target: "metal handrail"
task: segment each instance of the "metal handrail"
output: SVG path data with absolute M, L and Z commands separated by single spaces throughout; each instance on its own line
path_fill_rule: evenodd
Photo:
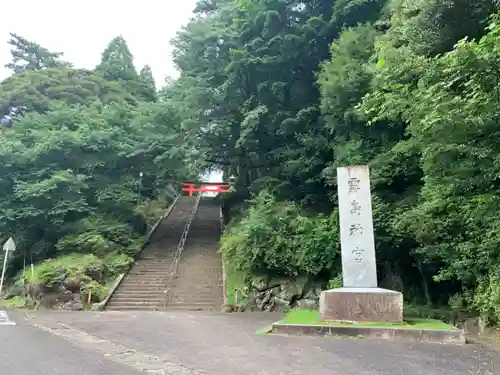
M 225 255 L 221 253 L 222 276 L 223 302 L 224 306 L 228 306 L 227 291 L 227 285 L 226 270 L 226 266 L 224 256 Z M 222 207 L 221 205 L 220 210 L 220 235 L 221 237 L 225 229 L 224 219 Z M 219 252 L 221 252 L 220 248 L 219 246 Z
M 165 294 L 164 309 L 167 306 L 169 297 L 168 294 L 171 288 L 175 274 L 177 273 L 178 264 L 187 238 L 192 221 L 198 209 L 199 203 L 203 194 L 198 194 L 197 198 L 193 207 L 192 211 L 189 216 L 187 222 L 176 250 L 175 252 L 170 274 L 165 284 L 165 288 L 164 293 Z

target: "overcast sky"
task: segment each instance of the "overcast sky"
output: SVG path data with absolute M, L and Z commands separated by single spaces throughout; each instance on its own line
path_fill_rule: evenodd
M 121 34 L 126 40 L 135 58 L 135 64 L 139 71 L 145 63 L 151 65 L 158 86 L 163 84 L 165 76 L 175 76 L 176 72 L 171 61 L 171 49 L 169 42 L 183 24 L 187 23 L 197 0 L 132 0 L 128 1 L 108 0 L 88 0 L 80 2 L 73 2 L 65 0 L 25 0 L 19 3 L 4 0 L 1 5 L 0 36 L 0 80 L 6 78 L 10 73 L 3 67 L 11 58 L 7 43 L 9 32 L 13 32 L 38 43 L 52 51 L 65 52 L 65 58 L 79 68 L 93 68 L 100 60 L 101 53 L 112 38 Z

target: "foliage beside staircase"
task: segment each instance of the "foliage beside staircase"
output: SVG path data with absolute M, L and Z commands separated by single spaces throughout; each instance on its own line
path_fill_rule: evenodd
M 15 239 L 18 249 L 9 256 L 7 282 L 14 287 L 25 264 L 40 264 L 35 269 L 54 269 L 55 280 L 60 277 L 61 265 L 69 259 L 80 259 L 72 254 L 95 257 L 104 265 L 111 253 L 123 257 L 134 257 L 142 246 L 145 234 L 162 214 L 177 194 L 176 182 L 199 175 L 196 163 L 190 162 L 192 150 L 184 141 L 185 135 L 177 109 L 169 103 L 158 101 L 150 70 L 145 68 L 140 74 L 136 71 L 123 38 L 114 38 L 96 70 L 73 69 L 68 63 L 58 62 L 62 54 L 51 53 L 42 47 L 13 34 L 11 42 L 15 59 L 14 74 L 0 83 L 0 192 L 0 242 L 11 236 Z M 28 55 L 23 48 L 35 53 L 38 63 L 34 65 L 22 58 Z M 104 288 L 106 280 L 93 280 Z M 127 73 L 120 68 L 120 63 L 127 66 Z M 46 282 L 30 281 L 42 287 Z

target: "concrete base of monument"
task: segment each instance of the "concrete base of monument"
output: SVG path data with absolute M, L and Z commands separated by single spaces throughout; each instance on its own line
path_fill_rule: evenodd
M 403 322 L 403 298 L 402 293 L 386 289 L 378 288 L 338 288 L 321 292 L 320 303 L 320 320 L 328 322 Z
M 464 344 L 466 343 L 464 330 L 455 329 L 429 329 L 377 327 L 359 326 L 354 325 L 350 326 L 337 326 L 333 324 L 325 325 L 317 324 L 290 324 L 277 322 L 272 325 L 271 333 L 288 335 L 309 336 L 343 336 L 364 338 L 385 339 L 397 341 L 402 341 L 455 344 Z

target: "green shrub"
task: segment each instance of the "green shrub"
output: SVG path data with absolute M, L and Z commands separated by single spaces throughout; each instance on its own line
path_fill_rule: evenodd
M 97 215 L 80 220 L 75 225 L 76 232 L 63 237 L 58 241 L 56 246 L 59 253 L 64 254 L 77 252 L 95 254 L 99 257 L 114 251 L 134 251 L 136 245 L 135 241 L 141 238 L 133 229 L 129 224 L 123 223 L 112 217 Z
M 480 279 L 478 286 L 472 298 L 472 304 L 480 313 L 485 320 L 491 323 L 500 323 L 500 268 L 497 266 L 492 269 L 487 277 Z
M 27 298 L 23 296 L 15 296 L 13 297 L 8 299 L 0 300 L 0 307 L 11 309 L 18 309 L 26 307 L 30 304 L 30 300 Z
M 317 275 L 323 272 L 331 273 L 339 257 L 339 242 L 337 213 L 335 212 L 330 216 L 321 216 L 309 217 L 302 214 L 299 206 L 291 203 L 279 203 L 269 192 L 263 191 L 254 199 L 250 202 L 250 206 L 239 222 L 232 223 L 221 241 L 221 248 L 227 261 L 239 270 L 247 272 L 261 272 L 291 276 L 302 274 Z
M 332 289 L 341 288 L 343 285 L 343 277 L 341 273 L 334 278 L 328 281 L 328 289 Z
M 107 297 L 108 290 L 107 286 L 100 284 L 94 280 L 90 280 L 90 281 L 82 283 L 80 287 L 80 295 L 81 299 L 84 303 L 88 302 L 89 293 L 91 293 L 91 303 L 97 303 L 102 301 Z
M 93 278 L 99 278 L 95 276 L 100 274 L 103 268 L 103 261 L 94 255 L 72 254 L 52 259 L 48 259 L 33 267 L 33 275 L 30 268 L 25 269 L 24 279 L 30 283 L 43 285 L 50 288 L 62 282 L 67 278 L 72 278 L 81 279 L 85 276 Z
M 155 223 L 160 219 L 165 212 L 172 200 L 166 199 L 155 199 L 153 200 L 144 200 L 135 208 L 135 212 L 142 218 L 147 225 L 148 231 L 152 228 Z
M 106 257 L 104 262 L 105 264 L 107 276 L 113 277 L 128 270 L 133 262 L 133 258 L 127 254 L 119 253 L 114 253 L 110 254 Z

